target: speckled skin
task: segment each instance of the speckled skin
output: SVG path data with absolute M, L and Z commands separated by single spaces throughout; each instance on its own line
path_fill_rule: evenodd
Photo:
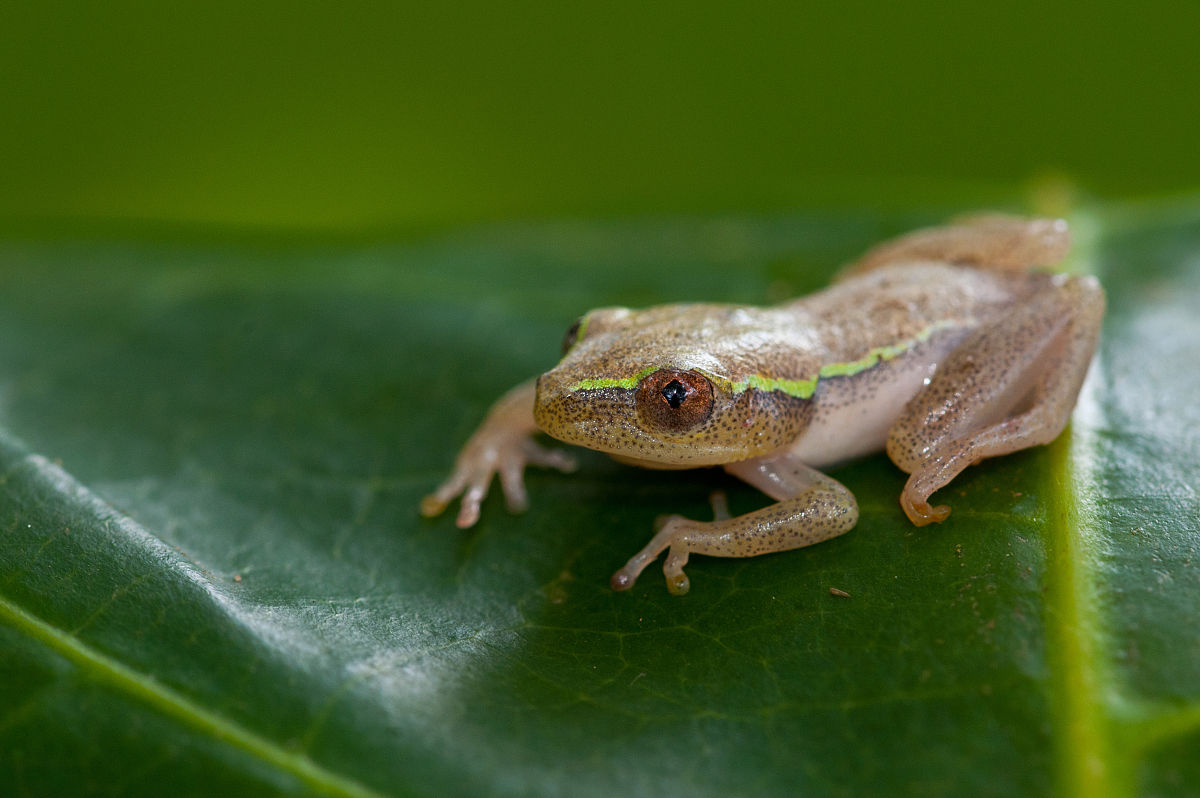
M 567 458 L 536 446 L 529 437 L 536 427 L 561 440 L 610 453 L 624 462 L 660 469 L 719 465 L 778 500 L 771 506 L 733 519 L 720 511 L 711 523 L 672 516 L 612 580 L 614 589 L 629 588 L 643 568 L 669 547 L 663 570 L 672 593 L 688 591 L 683 567 L 690 553 L 742 557 L 806 546 L 847 532 L 857 521 L 857 506 L 849 491 L 814 468 L 882 449 L 911 476 L 900 498 L 903 509 L 916 525 L 944 520 L 949 508 L 928 506 L 928 497 L 973 462 L 1053 440 L 1066 424 L 1096 343 L 1105 298 L 1095 279 L 1027 271 L 1060 261 L 1069 245 L 1065 223 L 990 216 L 911 234 L 873 249 L 824 292 L 767 309 L 713 304 L 668 305 L 637 311 L 615 307 L 590 312 L 569 333 L 565 358 L 553 369 L 502 398 L 460 457 L 453 476 L 421 505 L 425 515 L 437 514 L 457 494 L 464 494 L 459 526 L 473 524 L 493 473 L 498 474 L 512 507 L 525 506 L 521 472 L 527 461 L 569 469 Z

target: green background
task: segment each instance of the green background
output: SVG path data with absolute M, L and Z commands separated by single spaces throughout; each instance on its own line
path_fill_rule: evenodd
M 35 4 L 0 8 L 0 795 L 925 795 L 1188 796 L 1200 794 L 1200 523 L 1200 382 L 1200 164 L 1194 140 L 1197 5 L 741 4 L 431 4 L 427 7 L 293 4 Z M 654 568 L 626 595 L 609 591 L 606 577 L 645 541 L 659 512 L 706 517 L 708 491 L 725 488 L 737 513 L 764 499 L 716 473 L 646 474 L 585 453 L 577 475 L 530 474 L 531 511 L 513 518 L 493 496 L 472 532 L 415 513 L 497 394 L 553 362 L 564 327 L 587 307 L 700 299 L 763 302 L 818 289 L 843 262 L 884 237 L 984 205 L 1067 213 L 1079 240 L 1069 268 L 1099 273 L 1111 300 L 1102 345 L 1070 432 L 1053 445 L 972 468 L 944 492 L 955 513 L 943 525 L 914 530 L 895 504 L 903 476 L 880 456 L 836 470 L 863 508 L 856 531 L 813 549 L 744 561 L 694 559 L 688 597 L 669 597 Z
M 1200 66 L 1193 47 L 1200 6 L 1191 2 L 1112 4 L 1038 2 L 604 3 L 109 3 L 6 3 L 0 13 L 0 217 L 16 220 L 105 219 L 337 230 L 421 226 L 485 218 L 774 209 L 792 207 L 997 199 L 1040 174 L 1061 174 L 1107 197 L 1172 192 L 1200 186 L 1193 119 Z

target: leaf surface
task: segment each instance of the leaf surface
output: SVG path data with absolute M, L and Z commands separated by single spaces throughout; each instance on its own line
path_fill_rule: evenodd
M 736 513 L 763 505 L 764 498 L 715 472 L 643 473 L 585 453 L 578 474 L 530 473 L 531 510 L 516 518 L 490 497 L 478 527 L 463 533 L 447 517 L 425 522 L 415 512 L 494 397 L 553 362 L 564 328 L 589 307 L 691 300 L 772 301 L 815 289 L 866 245 L 930 219 L 856 214 L 490 227 L 402 245 L 0 244 L 0 779 L 16 794 L 644 795 L 1080 795 L 1195 795 L 1200 747 L 1200 497 L 1200 213 L 1193 207 L 1108 207 L 1080 219 L 1084 242 L 1077 262 L 1101 274 L 1111 303 L 1100 354 L 1069 433 L 1053 445 L 974 467 L 942 493 L 955 511 L 944 525 L 915 530 L 895 503 L 904 477 L 881 455 L 835 472 L 858 497 L 863 519 L 853 534 L 806 550 L 749 560 L 693 559 L 691 595 L 673 599 L 651 569 L 628 595 L 611 593 L 606 578 L 648 539 L 655 515 L 671 511 L 706 518 L 708 492 L 725 488 Z

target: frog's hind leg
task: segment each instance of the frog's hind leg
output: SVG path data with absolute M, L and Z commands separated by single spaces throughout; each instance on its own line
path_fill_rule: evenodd
M 857 523 L 858 511 L 853 495 L 837 481 L 805 465 L 787 453 L 773 457 L 758 458 L 724 466 L 727 471 L 761 490 L 779 502 L 757 511 L 730 518 L 723 505 L 714 501 L 715 520 L 711 522 L 694 521 L 677 515 L 666 517 L 649 543 L 612 576 L 611 585 L 616 591 L 631 588 L 639 574 L 665 550 L 670 549 L 663 568 L 669 590 L 678 596 L 689 591 L 689 582 L 682 569 L 691 553 L 724 557 L 747 557 L 808 546 L 842 534 Z
M 918 230 L 883 243 L 872 249 L 838 275 L 839 280 L 898 262 L 931 261 L 993 270 L 1022 272 L 1036 266 L 1051 266 L 1062 261 L 1071 245 L 1067 223 L 1060 219 L 1030 219 L 998 214 L 984 214 L 960 219 L 955 224 Z
M 888 435 L 887 451 L 892 461 L 911 475 L 899 500 L 908 517 L 918 526 L 945 519 L 950 512 L 947 506 L 929 507 L 928 498 L 969 466 L 985 459 L 1052 442 L 1067 424 L 1095 348 L 1104 310 L 1104 293 L 1093 277 L 1047 276 L 1047 287 L 1003 319 L 974 332 L 940 364 L 929 384 L 909 402 Z

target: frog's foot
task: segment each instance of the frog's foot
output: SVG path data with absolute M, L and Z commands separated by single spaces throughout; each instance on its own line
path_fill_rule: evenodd
M 651 541 L 612 577 L 611 584 L 616 591 L 631 588 L 641 572 L 665 550 L 669 549 L 663 569 L 671 594 L 682 595 L 689 590 L 689 582 L 683 570 L 690 554 L 724 557 L 747 557 L 808 546 L 844 533 L 854 526 L 858 516 L 857 506 L 852 495 L 839 483 L 785 455 L 777 458 L 753 460 L 726 466 L 726 470 L 755 484 L 764 484 L 783 498 L 775 504 L 741 516 L 730 517 L 722 494 L 712 496 L 715 521 L 701 522 L 677 516 L 665 516 Z
M 691 520 L 678 515 L 667 515 L 656 518 L 655 527 L 656 534 L 649 543 L 612 576 L 610 583 L 613 589 L 619 591 L 631 588 L 642 571 L 666 549 L 671 548 L 663 568 L 668 588 L 673 595 L 685 595 L 690 587 L 690 582 L 682 570 L 688 559 L 688 537 L 693 534 L 703 534 L 706 528 L 714 524 Z M 709 497 L 716 523 L 731 518 L 726 495 L 721 491 L 715 491 Z
M 531 414 L 536 392 L 536 381 L 530 380 L 513 388 L 494 404 L 484 422 L 468 441 L 458 456 L 452 473 L 433 493 L 423 498 L 419 509 L 423 516 L 432 517 L 442 513 L 452 500 L 461 494 L 462 500 L 456 523 L 460 528 L 470 527 L 478 520 L 482 501 L 486 496 L 493 477 L 498 476 L 510 511 L 519 513 L 528 507 L 528 499 L 523 480 L 524 467 L 529 464 L 554 468 L 567 473 L 575 469 L 575 461 L 567 453 L 539 446 L 531 436 L 538 430 Z
M 526 436 L 498 435 L 494 437 L 473 438 L 460 454 L 452 474 L 431 494 L 422 499 L 420 509 L 422 516 L 431 517 L 440 514 L 456 496 L 462 495 L 460 509 L 456 521 L 458 528 L 471 527 L 479 518 L 481 504 L 486 497 L 493 478 L 498 475 L 509 512 L 522 513 L 528 506 L 528 497 L 523 478 L 524 467 L 529 464 L 557 469 L 565 473 L 575 470 L 575 460 L 563 451 L 545 448 Z
M 926 497 L 922 498 L 913 493 L 906 487 L 900 498 L 900 503 L 905 513 L 912 523 L 917 526 L 925 526 L 931 523 L 940 523 L 948 517 L 951 511 L 950 507 L 946 505 L 931 506 L 928 502 Z
M 660 528 L 650 542 L 613 575 L 610 581 L 611 587 L 616 591 L 627 590 L 633 586 L 641 572 L 665 550 L 671 549 L 664 564 L 664 573 L 669 591 L 674 595 L 686 595 L 691 585 L 683 570 L 689 555 L 689 537 L 695 533 L 703 533 L 705 527 L 711 527 L 711 523 L 690 520 L 678 515 L 659 518 Z

